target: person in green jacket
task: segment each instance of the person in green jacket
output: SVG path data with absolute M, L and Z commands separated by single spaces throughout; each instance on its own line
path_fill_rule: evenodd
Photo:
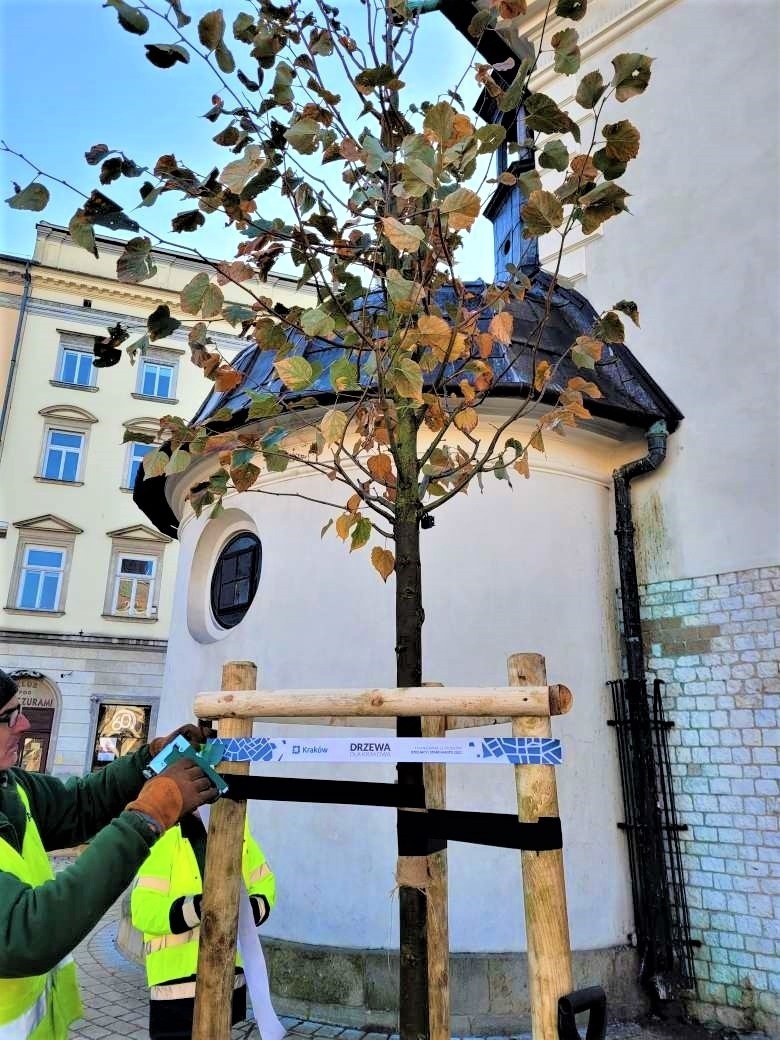
M 124 891 L 158 839 L 199 806 L 217 799 L 217 789 L 195 763 L 183 758 L 149 781 L 141 773 L 155 753 L 179 733 L 198 745 L 206 736 L 197 725 L 188 725 L 105 767 L 101 772 L 67 781 L 15 768 L 22 735 L 30 727 L 20 705 L 16 682 L 0 669 L 0 1040 L 66 1040 L 70 1023 L 81 1016 L 82 1008 L 71 952 Z M 53 876 L 46 850 L 76 846 L 87 841 L 91 843 L 72 865 Z
M 174 1040 L 191 1037 L 200 929 L 201 903 L 206 846 L 206 830 L 197 812 L 184 817 L 157 842 L 139 871 L 131 897 L 132 924 L 144 934 L 145 965 L 150 992 L 149 1033 L 151 1040 Z M 275 878 L 261 849 L 245 824 L 243 847 L 242 871 L 256 927 L 266 920 L 275 901 Z M 246 1019 L 246 985 L 240 958 L 236 957 L 236 979 L 232 999 L 232 1023 L 236 1024 Z

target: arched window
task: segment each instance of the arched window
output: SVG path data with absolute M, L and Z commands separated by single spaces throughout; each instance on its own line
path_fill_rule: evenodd
M 233 628 L 244 618 L 254 598 L 259 582 L 262 559 L 262 549 L 260 539 L 252 533 L 244 532 L 231 538 L 220 553 L 214 569 L 211 585 L 211 606 L 215 620 L 224 628 Z

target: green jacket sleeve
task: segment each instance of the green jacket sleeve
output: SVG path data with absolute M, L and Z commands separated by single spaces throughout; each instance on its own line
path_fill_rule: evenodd
M 133 754 L 117 760 L 98 772 L 79 778 L 71 778 L 64 782 L 58 778 L 42 774 L 14 770 L 14 780 L 24 787 L 29 799 L 31 811 L 46 849 L 66 848 L 80 844 L 90 839 L 123 810 L 126 804 L 135 798 L 144 782 L 142 770 L 149 762 L 149 749 L 145 747 Z
M 50 970 L 79 944 L 127 887 L 155 841 L 155 834 L 138 814 L 128 811 L 122 813 L 99 832 L 75 863 L 58 873 L 54 879 L 38 887 L 31 887 L 10 873 L 0 871 L 0 978 L 15 978 L 41 974 Z

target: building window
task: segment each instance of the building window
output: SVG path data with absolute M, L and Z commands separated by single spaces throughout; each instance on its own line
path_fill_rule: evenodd
M 10 611 L 63 613 L 65 605 L 69 574 L 75 549 L 75 539 L 83 530 L 60 517 L 46 514 L 13 523 L 18 537 L 6 609 Z
M 16 605 L 17 609 L 40 611 L 59 611 L 67 553 L 64 549 L 35 545 L 27 545 L 24 549 L 19 581 Z
M 262 561 L 262 549 L 260 540 L 256 535 L 246 532 L 235 536 L 226 544 L 219 556 L 213 573 L 211 585 L 211 606 L 215 620 L 224 628 L 232 628 L 242 620 L 248 611 L 258 588 Z
M 174 395 L 176 365 L 164 363 L 159 361 L 143 358 L 139 370 L 138 392 L 141 396 L 166 399 L 172 399 Z
M 98 709 L 98 717 L 93 748 L 91 767 L 92 771 L 98 770 L 116 759 L 138 750 L 147 742 L 150 728 L 151 705 L 100 702 Z
M 139 622 L 153 623 L 157 621 L 164 549 L 171 539 L 144 525 L 136 525 L 108 532 L 108 536 L 113 540 L 106 586 L 103 616 L 109 619 Z
M 144 458 L 149 452 L 158 450 L 155 445 L 132 441 L 128 443 L 127 459 L 126 464 L 125 476 L 123 487 L 127 488 L 132 490 L 135 486 L 136 477 L 141 466 Z
M 47 479 L 69 482 L 76 482 L 79 478 L 85 438 L 84 434 L 80 433 L 56 429 L 48 429 L 47 434 L 42 476 Z
M 37 479 L 58 481 L 66 483 L 82 483 L 87 453 L 90 427 L 98 421 L 96 417 L 86 410 L 69 405 L 48 406 L 38 412 L 44 419 L 44 430 Z
M 94 386 L 97 370 L 92 363 L 92 354 L 85 351 L 69 347 L 63 347 L 60 354 L 57 375 L 57 381 L 75 386 L 86 387 Z
M 114 586 L 111 605 L 111 613 L 118 616 L 135 617 L 150 617 L 153 607 L 153 598 L 156 570 L 156 559 L 149 557 L 118 555 L 116 559 L 116 568 L 114 578 Z

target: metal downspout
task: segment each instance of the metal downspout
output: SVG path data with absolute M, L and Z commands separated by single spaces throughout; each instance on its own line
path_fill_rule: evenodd
M 641 629 L 639 595 L 634 538 L 635 529 L 632 514 L 630 484 L 635 477 L 655 471 L 665 459 L 668 436 L 666 421 L 661 420 L 650 427 L 647 433 L 648 452 L 646 456 L 628 463 L 613 472 L 615 496 L 616 521 L 622 609 L 628 678 L 644 684 L 645 676 L 644 651 Z
M 31 280 L 30 268 L 32 261 L 27 260 L 23 276 L 24 284 L 20 305 L 15 336 L 9 366 L 7 379 L 3 397 L 2 409 L 0 413 L 0 459 L 3 451 L 5 430 L 11 399 L 17 362 L 27 305 L 31 289 Z
M 637 783 L 633 794 L 638 814 L 637 845 L 640 851 L 637 861 L 638 877 L 632 881 L 638 916 L 636 920 L 641 983 L 650 998 L 653 1011 L 665 1017 L 675 995 L 676 968 L 673 950 L 673 928 L 668 901 L 669 883 L 664 840 L 664 825 L 658 785 L 652 716 L 646 686 L 646 676 L 641 621 L 630 486 L 636 477 L 655 471 L 665 459 L 668 436 L 667 424 L 660 420 L 647 431 L 648 454 L 614 471 L 616 525 L 627 674 L 626 688 L 627 714 L 634 759 L 634 773 Z

